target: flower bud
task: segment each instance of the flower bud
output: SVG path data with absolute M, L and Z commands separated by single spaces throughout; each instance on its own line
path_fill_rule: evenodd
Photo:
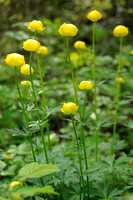
M 74 113 L 78 111 L 79 106 L 78 106 L 74 103 L 72 102 L 68 102 L 70 103 L 64 103 L 63 107 L 61 108 L 61 112 L 65 113 L 66 114 L 67 113 L 72 114 L 70 113 Z
M 94 22 L 95 22 L 101 19 L 102 18 L 102 14 L 96 10 L 89 12 L 87 16 L 88 19 Z
M 36 51 L 40 48 L 40 44 L 37 40 L 31 39 L 29 39 L 24 42 L 23 43 L 23 48 L 27 51 Z
M 21 81 L 21 85 L 26 86 L 27 86 L 27 87 L 31 85 L 31 82 L 29 81 Z
M 44 46 L 40 46 L 40 47 L 37 51 L 38 54 L 46 55 L 50 52 L 48 52 L 48 48 Z
M 10 183 L 9 186 L 11 188 L 12 188 L 17 185 L 22 185 L 22 183 L 18 181 L 14 181 Z
M 115 80 L 115 81 L 120 83 L 124 83 L 124 79 L 121 77 L 117 77 Z
M 31 22 L 29 22 L 29 24 L 28 28 L 32 31 L 42 31 L 46 28 L 44 26 L 43 28 L 43 23 L 40 21 L 34 20 Z
M 81 50 L 85 50 L 86 49 L 86 45 L 85 42 L 81 41 L 76 41 L 74 44 L 74 48 Z
M 30 75 L 30 65 L 26 64 L 20 67 L 22 68 L 20 70 L 21 74 L 26 75 Z M 33 75 L 34 71 L 33 67 L 31 67 L 31 68 L 31 72 Z
M 93 88 L 94 84 L 90 81 L 81 81 L 79 85 L 77 86 L 82 90 L 89 90 Z
M 25 61 L 24 56 L 16 53 L 11 53 L 13 54 L 8 54 L 6 57 L 5 61 L 8 66 L 15 66 L 19 67 L 25 64 Z
M 119 25 L 115 27 L 113 31 L 114 36 L 117 37 L 123 37 L 127 36 L 129 32 L 127 27 L 126 27 L 122 25 Z
M 59 31 L 59 33 L 63 36 L 76 36 L 78 31 L 78 30 L 76 26 L 72 24 L 67 24 L 65 23 L 61 25 Z

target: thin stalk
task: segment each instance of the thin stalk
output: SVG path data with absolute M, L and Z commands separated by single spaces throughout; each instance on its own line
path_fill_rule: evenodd
M 34 100 L 35 100 L 36 110 L 38 121 L 40 129 L 42 139 L 44 151 L 46 159 L 47 165 L 49 162 L 47 153 L 47 149 L 44 135 L 43 130 L 43 125 L 42 127 L 39 113 L 39 109 L 36 97 L 34 85 L 33 80 L 31 69 L 31 62 L 32 56 L 32 52 L 30 52 L 30 63 L 29 61 L 30 67 L 30 78 L 33 92 Z
M 67 54 L 69 61 L 71 72 L 73 85 L 75 96 L 77 106 L 78 105 L 80 104 L 79 103 L 77 95 L 77 90 L 74 77 L 73 69 L 70 56 L 69 43 L 69 37 L 67 37 Z M 81 138 L 84 150 L 84 157 L 86 165 L 86 171 L 88 168 L 87 159 L 86 148 L 85 143 L 84 130 L 82 119 L 80 108 L 79 106 L 79 113 L 81 126 Z M 88 179 L 87 181 L 87 186 L 88 184 Z
M 95 21 L 93 24 L 93 72 L 94 86 L 94 96 L 95 106 L 95 110 L 96 124 L 96 162 L 98 159 L 98 143 L 99 135 L 99 131 L 97 127 L 98 126 L 98 122 L 97 107 L 97 100 L 96 85 L 96 74 L 95 59 Z
M 84 121 L 85 110 L 86 100 L 87 95 L 87 91 L 85 91 L 84 94 L 84 98 L 83 111 L 83 117 L 82 117 Z
M 116 92 L 116 99 L 115 110 L 114 123 L 113 130 L 113 134 L 112 149 L 112 154 L 114 154 L 114 147 L 115 143 L 116 131 L 117 124 L 118 114 L 119 101 L 120 89 L 120 85 L 119 81 L 117 81 Z M 117 75 L 118 79 L 120 77 L 121 67 L 122 50 L 122 36 L 120 39 L 119 57 L 119 63 L 118 68 Z
M 83 173 L 82 164 L 80 152 L 80 148 L 77 134 L 76 127 L 74 121 L 73 116 L 71 113 L 71 118 L 73 126 L 75 137 L 77 146 L 78 154 L 79 161 L 80 171 L 80 177 L 82 180 L 83 185 L 84 197 L 85 195 L 84 186 L 84 182 Z M 81 200 L 81 182 L 80 184 L 80 200 Z
M 38 54 L 36 52 L 38 66 L 39 70 L 40 79 L 42 91 L 43 91 L 42 96 L 42 106 L 44 106 L 45 110 L 46 124 L 47 133 L 48 141 L 50 152 L 52 152 L 52 148 L 50 138 L 50 134 L 48 120 L 47 114 L 46 101 L 44 90 L 43 84 L 43 80 L 42 71 L 40 63 Z
M 27 131 L 28 134 L 31 147 L 33 158 L 34 162 L 36 162 L 36 158 L 33 146 L 32 139 L 30 131 L 28 118 L 27 113 L 25 109 L 23 100 L 21 94 L 18 82 L 17 71 L 16 65 L 15 67 L 15 79 L 18 92 L 20 100 L 22 107 L 23 112 L 25 119 L 26 124 L 28 132 Z

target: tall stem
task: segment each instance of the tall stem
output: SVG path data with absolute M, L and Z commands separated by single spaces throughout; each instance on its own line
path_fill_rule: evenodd
M 96 162 L 98 159 L 98 143 L 99 135 L 99 131 L 97 127 L 98 126 L 98 122 L 97 107 L 97 100 L 96 85 L 96 75 L 95 60 L 95 21 L 93 24 L 93 72 L 94 86 L 94 96 L 95 106 L 95 110 L 96 124 Z
M 48 159 L 47 150 L 45 139 L 43 131 L 43 125 L 42 127 L 41 122 L 39 114 L 39 109 L 36 97 L 35 90 L 33 82 L 33 79 L 31 70 L 31 66 L 32 52 L 30 52 L 30 63 L 29 61 L 30 67 L 30 78 L 33 92 L 34 100 L 35 100 L 36 110 L 38 121 L 40 129 L 42 139 L 44 151 L 46 159 L 46 162 L 49 163 Z
M 31 147 L 33 157 L 34 161 L 35 162 L 36 162 L 36 158 L 33 146 L 32 139 L 30 131 L 28 118 L 27 113 L 25 109 L 23 100 L 21 94 L 18 82 L 17 72 L 17 68 L 15 66 L 15 79 L 18 92 L 20 100 L 22 106 L 23 112 L 25 119 L 26 124 L 28 132 L 27 131 L 28 134 Z
M 115 110 L 114 123 L 113 130 L 113 134 L 112 149 L 112 154 L 114 154 L 114 147 L 115 143 L 116 131 L 117 123 L 118 113 L 119 101 L 120 89 L 120 85 L 119 81 L 117 81 L 116 90 L 116 99 Z M 120 76 L 121 68 L 121 64 L 122 50 L 122 36 L 120 39 L 119 57 L 119 63 L 118 68 L 117 75 L 118 79 Z
M 43 91 L 42 94 L 42 106 L 44 106 L 45 110 L 46 124 L 47 133 L 49 148 L 52 153 L 52 148 L 50 138 L 50 134 L 48 120 L 47 114 L 46 101 L 44 90 L 43 84 L 43 80 L 42 71 L 40 63 L 38 54 L 36 52 L 38 66 L 39 70 L 40 79 L 42 91 Z
M 84 181 L 83 174 L 82 163 L 81 159 L 80 148 L 77 134 L 76 127 L 74 121 L 73 116 L 71 113 L 71 118 L 73 126 L 75 137 L 77 146 L 78 154 L 79 161 L 80 171 L 80 178 L 81 176 L 80 181 L 82 178 L 83 187 L 83 191 L 84 189 Z M 80 184 L 80 200 L 81 198 L 81 182 Z M 84 194 L 85 196 L 85 193 Z

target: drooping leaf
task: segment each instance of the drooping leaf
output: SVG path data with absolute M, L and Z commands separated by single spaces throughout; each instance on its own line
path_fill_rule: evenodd
M 21 176 L 24 180 L 28 178 L 39 178 L 46 175 L 60 171 L 55 165 L 51 164 L 38 164 L 37 162 L 33 162 L 33 163 L 28 164 L 23 167 L 19 172 L 18 176 Z

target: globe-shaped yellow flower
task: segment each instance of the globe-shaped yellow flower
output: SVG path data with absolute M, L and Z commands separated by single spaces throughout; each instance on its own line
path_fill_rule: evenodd
M 24 56 L 16 53 L 10 53 L 12 54 L 8 54 L 6 57 L 5 61 L 8 66 L 15 66 L 19 67 L 25 64 L 25 61 Z
M 74 48 L 81 50 L 85 50 L 87 48 L 85 42 L 81 41 L 76 41 L 74 44 Z
M 124 79 L 121 77 L 117 77 L 115 80 L 115 81 L 120 83 L 124 83 Z
M 22 183 L 18 181 L 14 181 L 10 183 L 9 186 L 11 188 L 12 188 L 17 185 L 22 185 Z
M 126 27 L 122 25 L 119 25 L 115 27 L 113 31 L 114 36 L 117 37 L 123 37 L 127 36 L 129 32 L 127 27 Z
M 26 75 L 30 75 L 30 65 L 26 64 L 20 67 L 22 68 L 20 70 L 21 74 Z M 33 67 L 31 67 L 31 68 L 31 72 L 33 75 L 34 71 Z
M 77 86 L 82 90 L 89 90 L 93 88 L 94 84 L 90 81 L 81 81 L 79 85 Z
M 70 103 L 64 103 L 63 107 L 61 108 L 61 112 L 65 113 L 65 114 L 69 113 L 70 114 L 74 113 L 78 111 L 79 105 L 78 107 L 75 103 L 71 102 L 68 102 Z
M 37 53 L 42 55 L 46 55 L 50 52 L 48 52 L 48 48 L 44 46 L 40 46 L 40 47 L 37 51 Z
M 95 22 L 101 19 L 102 17 L 102 15 L 99 11 L 95 10 L 90 12 L 89 12 L 87 16 L 88 19 L 94 22 Z
M 41 46 L 39 42 L 36 40 L 33 39 L 29 39 L 24 42 L 23 43 L 23 48 L 27 51 L 37 51 L 40 47 Z
M 63 36 L 76 36 L 78 31 L 78 30 L 76 26 L 72 24 L 67 24 L 65 23 L 61 25 L 59 29 L 59 33 Z
M 21 85 L 26 86 L 27 86 L 27 87 L 31 85 L 31 82 L 29 81 L 21 81 Z
M 133 55 L 133 51 L 129 52 Z
M 6 157 L 6 159 L 11 159 L 11 154 L 7 154 Z
M 31 22 L 29 22 L 29 24 L 28 28 L 32 31 L 42 31 L 46 28 L 44 26 L 43 28 L 43 23 L 40 21 L 34 20 Z

